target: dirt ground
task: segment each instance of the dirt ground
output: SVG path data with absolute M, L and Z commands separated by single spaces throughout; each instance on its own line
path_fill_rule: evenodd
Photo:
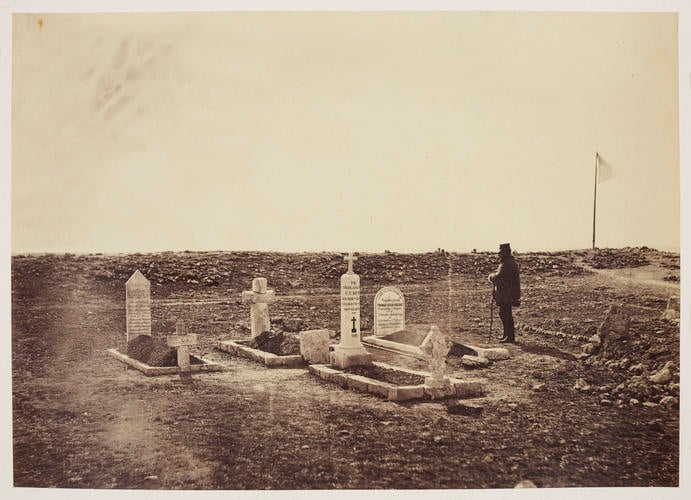
M 216 341 L 249 336 L 249 307 L 240 301 L 240 292 L 250 289 L 252 277 L 266 277 L 278 300 L 270 305 L 271 317 L 298 329 L 339 328 L 339 276 L 347 269 L 340 254 L 208 253 L 171 253 L 120 255 L 20 255 L 12 257 L 12 374 L 14 485 L 20 487 L 151 489 L 458 489 L 511 488 L 523 479 L 542 487 L 678 486 L 679 482 L 679 323 L 660 319 L 670 295 L 679 293 L 679 255 L 644 249 L 518 254 L 523 290 L 522 306 L 515 311 L 518 344 L 508 346 L 512 357 L 483 369 L 451 368 L 456 377 L 484 379 L 488 394 L 462 402 L 482 407 L 480 415 L 467 416 L 451 413 L 445 401 L 396 403 L 329 385 L 301 369 L 269 369 L 214 349 Z M 361 254 L 354 268 L 361 278 L 363 330 L 371 329 L 374 294 L 385 285 L 397 285 L 405 294 L 407 322 L 437 325 L 455 340 L 471 345 L 488 345 L 490 306 L 486 274 L 498 265 L 493 254 L 450 254 L 443 251 L 425 254 Z M 108 348 L 125 349 L 125 281 L 137 268 L 152 281 L 153 335 L 173 334 L 177 319 L 184 319 L 201 340 L 192 353 L 227 366 L 224 372 L 177 376 L 146 377 L 105 355 Z M 632 319 L 628 337 L 605 340 L 605 350 L 580 360 L 581 346 L 595 333 L 611 304 L 624 304 Z M 423 369 L 417 358 L 372 349 L 377 361 Z M 648 379 L 667 365 L 672 379 L 656 385 Z M 492 346 L 500 331 L 495 307 Z

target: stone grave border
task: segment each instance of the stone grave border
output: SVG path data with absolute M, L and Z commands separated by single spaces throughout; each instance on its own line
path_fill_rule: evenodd
M 307 364 L 301 354 L 295 355 L 287 355 L 281 356 L 249 347 L 245 344 L 251 341 L 251 340 L 233 340 L 219 341 L 216 347 L 220 350 L 234 355 L 252 360 L 263 364 L 269 368 L 302 368 Z
M 412 355 L 421 358 L 425 358 L 422 351 L 419 347 L 383 339 L 374 336 L 363 337 L 363 342 L 376 347 L 380 347 Z M 510 358 L 510 353 L 508 349 L 499 347 L 486 348 L 469 345 L 454 341 L 456 343 L 473 350 L 477 353 L 477 357 L 486 359 L 492 361 L 502 360 Z
M 400 401 L 416 399 L 435 399 L 435 393 L 439 388 L 434 388 L 426 384 L 410 385 L 397 385 L 354 374 L 346 373 L 329 365 L 319 364 L 309 365 L 309 372 L 328 382 L 347 388 L 380 396 L 392 401 Z M 454 392 L 448 396 L 469 398 L 482 396 L 485 392 L 483 381 L 478 379 L 464 380 L 448 377 Z M 386 369 L 390 369 L 427 378 L 431 376 L 430 372 L 413 370 L 380 362 L 372 362 L 372 365 Z
M 423 358 L 424 354 L 420 348 L 415 346 L 383 339 L 374 335 L 363 337 L 362 342 L 369 345 L 386 348 Z
M 107 349 L 108 355 L 140 371 L 147 376 L 170 375 L 175 375 L 181 372 L 179 366 L 165 367 L 154 367 L 130 357 L 120 352 L 116 348 Z M 190 355 L 203 363 L 201 364 L 191 364 L 189 373 L 210 372 L 224 371 L 224 366 L 207 360 L 198 356 Z

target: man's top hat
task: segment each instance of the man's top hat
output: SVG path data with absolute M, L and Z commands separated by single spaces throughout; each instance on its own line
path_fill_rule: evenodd
M 501 255 L 511 255 L 511 252 L 510 243 L 502 243 L 504 244 L 500 244 L 498 253 Z

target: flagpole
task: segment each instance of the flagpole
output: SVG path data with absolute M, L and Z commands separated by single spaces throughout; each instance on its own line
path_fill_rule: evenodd
M 595 249 L 595 240 L 596 218 L 596 210 L 597 188 L 598 180 L 599 158 L 599 154 L 600 153 L 596 152 L 595 163 L 595 167 L 594 190 L 593 215 L 593 221 L 592 244 L 592 248 Z

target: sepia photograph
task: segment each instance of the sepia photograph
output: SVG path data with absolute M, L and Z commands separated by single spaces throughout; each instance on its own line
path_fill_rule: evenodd
M 684 498 L 689 480 L 686 391 L 689 307 L 685 265 L 688 182 L 689 11 L 678 1 L 606 1 L 583 8 L 574 2 L 238 2 L 6 2 L 0 54 L 6 91 L 3 175 L 6 372 L 3 383 L 5 472 L 2 489 L 10 497 L 192 493 L 303 496 L 316 495 L 494 496 L 623 495 L 627 498 Z

